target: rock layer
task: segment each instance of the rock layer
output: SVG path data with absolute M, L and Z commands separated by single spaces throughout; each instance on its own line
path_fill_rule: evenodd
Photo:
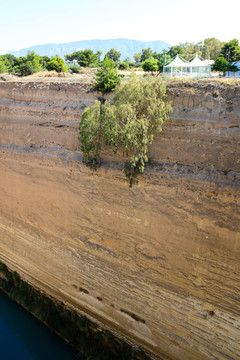
M 240 87 L 238 83 L 230 85 L 216 82 L 168 82 L 168 100 L 172 101 L 174 111 L 150 150 L 151 163 L 134 187 L 130 189 L 121 170 L 121 160 L 105 156 L 102 166 L 94 173 L 83 164 L 78 141 L 78 128 L 83 108 L 92 104 L 99 94 L 92 92 L 89 84 L 52 81 L 46 82 L 0 82 L 0 258 L 11 268 L 17 270 L 28 282 L 76 308 L 117 333 L 147 349 L 154 359 L 239 359 L 239 262 L 239 192 L 239 136 Z

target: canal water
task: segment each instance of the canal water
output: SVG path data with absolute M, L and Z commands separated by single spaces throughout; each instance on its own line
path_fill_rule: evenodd
M 4 293 L 0 291 L 0 359 L 3 360 L 84 360 L 84 358 L 53 333 L 45 326 L 21 307 L 9 299 Z

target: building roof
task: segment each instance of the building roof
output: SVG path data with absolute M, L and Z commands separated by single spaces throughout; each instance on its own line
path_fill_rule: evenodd
M 193 60 L 189 62 L 184 62 L 184 61 L 180 59 L 179 55 L 177 55 L 173 61 L 169 64 L 165 66 L 164 67 L 164 68 L 179 67 L 185 67 L 210 66 L 206 61 L 201 60 L 197 54 L 196 54 Z
M 188 63 L 188 66 L 211 66 L 208 63 L 203 60 L 201 60 L 197 54 L 196 54 L 193 60 Z
M 187 65 L 186 63 L 182 61 L 179 57 L 179 55 L 177 55 L 173 61 L 169 64 L 163 67 L 182 67 Z

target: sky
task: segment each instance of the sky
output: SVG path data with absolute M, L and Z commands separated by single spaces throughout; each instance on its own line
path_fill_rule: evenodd
M 214 37 L 222 41 L 228 42 L 234 38 L 240 39 L 240 0 L 143 0 L 37 0 L 0 0 L 0 55 L 12 50 L 17 50 L 31 46 L 49 43 L 64 43 L 83 40 L 124 38 L 148 41 L 161 40 L 173 45 L 186 42 L 192 42 L 196 43 L 210 37 Z

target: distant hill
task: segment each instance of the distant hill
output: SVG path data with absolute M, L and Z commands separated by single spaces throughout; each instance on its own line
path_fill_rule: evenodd
M 135 52 L 141 52 L 141 50 L 146 48 L 150 48 L 158 53 L 165 49 L 167 50 L 171 45 L 163 41 L 143 41 L 139 40 L 119 39 L 109 39 L 105 40 L 85 40 L 67 43 L 63 43 L 55 44 L 53 43 L 49 44 L 37 45 L 15 51 L 11 51 L 7 52 L 10 53 L 17 57 L 21 56 L 25 56 L 29 50 L 37 53 L 42 56 L 46 55 L 50 57 L 53 56 L 58 55 L 64 59 L 64 55 L 72 53 L 79 50 L 90 49 L 95 52 L 99 50 L 103 52 L 102 59 L 109 50 L 113 48 L 121 52 L 121 61 L 128 57 L 132 59 Z

